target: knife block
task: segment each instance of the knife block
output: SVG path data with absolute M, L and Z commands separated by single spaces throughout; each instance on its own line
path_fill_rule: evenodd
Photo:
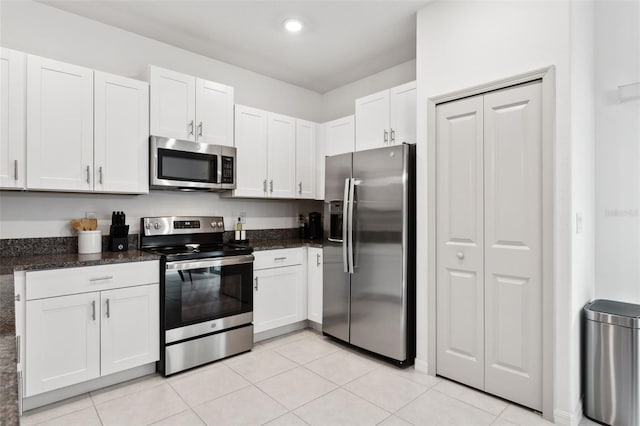
M 128 237 L 129 225 L 111 225 L 110 227 L 109 246 L 109 250 L 114 252 L 127 251 L 128 249 Z

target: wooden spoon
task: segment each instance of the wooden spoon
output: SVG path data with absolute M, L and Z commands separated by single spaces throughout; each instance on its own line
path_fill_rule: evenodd
M 86 219 L 81 219 L 81 222 L 83 230 L 87 230 L 92 231 L 97 229 L 97 219 L 88 219 L 84 218 Z
M 73 219 L 72 221 L 71 219 L 71 226 L 74 230 L 78 231 L 82 231 L 83 230 L 83 226 L 81 220 L 77 219 Z

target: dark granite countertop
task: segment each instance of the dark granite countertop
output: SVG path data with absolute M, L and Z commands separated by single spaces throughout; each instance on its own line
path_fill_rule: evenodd
M 259 251 L 276 249 L 291 248 L 302 247 L 306 246 L 309 247 L 322 248 L 322 240 L 290 239 L 270 239 L 268 240 L 262 240 L 250 241 L 249 245 L 253 247 L 254 251 Z
M 29 256 L 0 257 L 0 425 L 19 425 L 18 407 L 15 330 L 14 271 L 39 270 L 133 262 L 156 260 L 158 256 L 136 250 L 132 250 L 125 252 L 107 252 L 82 255 L 76 254 L 56 254 Z

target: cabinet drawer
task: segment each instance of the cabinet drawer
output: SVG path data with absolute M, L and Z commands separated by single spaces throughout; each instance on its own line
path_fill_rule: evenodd
M 254 270 L 282 267 L 295 265 L 299 265 L 303 263 L 303 248 L 294 248 L 290 249 L 284 249 L 270 250 L 254 252 Z
M 67 268 L 39 271 L 26 271 L 26 300 L 105 290 L 138 285 L 159 283 L 159 262 L 155 261 L 136 262 L 116 264 Z

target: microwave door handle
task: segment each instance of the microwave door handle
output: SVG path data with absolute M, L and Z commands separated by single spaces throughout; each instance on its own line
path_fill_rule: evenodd
M 222 176 L 223 172 L 222 169 L 223 167 L 222 154 L 218 154 L 216 155 L 217 167 L 217 178 L 216 183 L 221 184 L 222 184 Z
M 348 233 L 348 221 L 347 214 L 344 214 L 348 204 L 349 200 L 349 196 L 350 178 L 345 178 L 344 188 L 343 207 L 342 242 L 343 268 L 345 273 L 350 273 L 348 266 L 347 255 L 348 257 L 348 247 L 347 249 L 348 241 L 347 237 Z

